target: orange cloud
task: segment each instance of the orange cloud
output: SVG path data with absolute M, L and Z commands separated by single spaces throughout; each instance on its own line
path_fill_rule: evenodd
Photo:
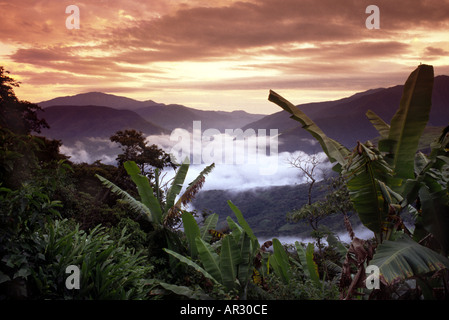
M 81 27 L 78 31 L 65 29 L 65 7 L 73 3 L 65 0 L 25 0 L 17 2 L 0 1 L 0 42 L 9 45 L 0 61 L 7 69 L 20 76 L 23 83 L 44 86 L 58 85 L 65 89 L 86 91 L 92 86 L 118 90 L 122 85 L 127 92 L 142 90 L 142 95 L 157 87 L 160 92 L 176 90 L 179 95 L 192 93 L 192 88 L 208 90 L 263 90 L 277 87 L 306 90 L 333 84 L 338 88 L 355 89 L 350 79 L 357 79 L 358 87 L 386 85 L 404 77 L 419 62 L 447 65 L 449 13 L 449 1 L 429 1 L 407 0 L 394 1 L 380 0 L 375 3 L 380 9 L 381 29 L 369 30 L 365 28 L 366 8 L 372 1 L 296 0 L 224 1 L 197 0 L 182 3 L 174 0 L 155 0 L 142 2 L 138 0 L 76 1 L 80 9 Z M 214 81 L 209 78 L 213 73 Z

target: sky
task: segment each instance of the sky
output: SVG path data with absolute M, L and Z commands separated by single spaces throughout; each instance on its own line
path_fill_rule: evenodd
M 271 114 L 281 109 L 267 100 L 269 89 L 275 90 L 295 104 L 338 99 L 368 89 L 403 84 L 408 76 L 420 63 L 434 65 L 436 75 L 449 73 L 449 0 L 342 1 L 328 0 L 195 0 L 191 1 L 169 0 L 69 0 L 0 0 L 0 64 L 22 83 L 15 91 L 18 98 L 36 103 L 58 97 L 93 91 L 99 91 L 141 100 L 153 100 L 160 103 L 177 103 L 199 109 L 228 111 L 239 109 L 254 113 Z M 72 11 L 66 12 L 66 7 L 76 5 L 79 9 L 79 29 L 67 29 L 67 19 L 72 23 Z M 379 19 L 375 20 L 372 11 L 366 12 L 366 8 L 374 3 L 379 9 Z M 367 28 L 366 20 L 379 23 L 379 29 Z

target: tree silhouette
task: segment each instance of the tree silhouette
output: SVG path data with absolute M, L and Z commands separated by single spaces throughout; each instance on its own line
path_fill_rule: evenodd
M 131 129 L 132 130 L 117 131 L 114 135 L 110 137 L 111 141 L 120 144 L 123 152 L 117 156 L 117 160 L 120 167 L 127 161 L 134 161 L 139 167 L 142 175 L 149 177 L 152 177 L 154 168 L 162 169 L 165 167 L 169 167 L 176 168 L 176 165 L 171 162 L 170 155 L 154 144 L 148 145 L 142 132 Z
M 35 104 L 25 101 L 19 100 L 14 93 L 14 88 L 19 86 L 20 82 L 19 82 L 8 76 L 9 71 L 5 71 L 4 67 L 0 65 L 0 127 L 8 129 L 17 134 L 21 134 L 25 135 L 34 132 L 40 133 L 42 128 L 49 128 L 48 123 L 43 119 L 38 118 L 37 112 L 42 110 L 42 108 Z

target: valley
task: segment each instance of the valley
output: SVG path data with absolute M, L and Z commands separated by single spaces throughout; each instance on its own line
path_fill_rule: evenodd
M 42 115 L 49 123 L 50 129 L 43 130 L 43 135 L 56 139 L 60 139 L 63 143 L 62 151 L 71 156 L 71 160 L 77 162 L 92 162 L 99 160 L 105 163 L 114 164 L 119 148 L 108 139 L 118 130 L 133 129 L 141 131 L 147 136 L 149 141 L 168 151 L 173 144 L 168 137 L 176 127 L 191 132 L 195 121 L 200 121 L 202 133 L 208 129 L 224 130 L 241 128 L 242 130 L 277 129 L 279 133 L 280 170 L 277 183 L 249 170 L 249 166 L 239 168 L 237 164 L 215 169 L 220 171 L 217 175 L 208 177 L 205 190 L 201 190 L 191 205 L 199 214 L 218 213 L 220 226 L 224 228 L 226 216 L 232 216 L 232 212 L 227 204 L 227 200 L 232 200 L 242 211 L 257 235 L 261 237 L 269 237 L 275 235 L 304 238 L 310 236 L 310 227 L 304 223 L 291 223 L 286 220 L 287 213 L 306 204 L 304 180 L 292 169 L 286 170 L 285 158 L 299 151 L 309 154 L 321 153 L 321 148 L 299 124 L 289 118 L 288 114 L 282 111 L 270 115 L 250 114 L 244 111 L 227 112 L 198 110 L 180 105 L 167 105 L 150 100 L 140 101 L 108 94 L 94 92 L 68 97 L 62 97 L 39 103 L 44 109 Z M 394 113 L 401 97 L 403 86 L 398 86 L 368 90 L 340 100 L 305 104 L 298 106 L 330 136 L 350 148 L 357 143 L 355 137 L 364 141 L 369 139 L 376 143 L 377 133 L 365 116 L 366 111 L 370 109 L 387 121 Z M 449 118 L 449 76 L 440 76 L 435 78 L 435 86 L 429 122 L 422 139 L 423 150 L 437 137 Z M 345 232 L 342 216 L 334 215 L 325 219 L 322 223 L 335 232 Z M 314 197 L 318 199 L 323 196 L 322 181 L 314 189 Z M 215 183 L 214 179 L 220 179 L 221 183 Z M 352 223 L 359 224 L 355 217 Z M 279 181 L 285 181 L 283 185 L 279 185 Z M 240 177 L 244 184 L 238 183 Z M 232 181 L 236 183 L 233 188 Z

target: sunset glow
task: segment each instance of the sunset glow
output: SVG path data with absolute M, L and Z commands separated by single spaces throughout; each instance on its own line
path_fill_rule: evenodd
M 37 102 L 60 96 L 96 91 L 120 95 L 139 100 L 152 100 L 165 104 L 176 103 L 196 108 L 227 111 L 241 109 L 254 113 L 272 113 L 280 110 L 266 99 L 270 89 L 278 91 L 297 104 L 341 98 L 364 90 L 401 84 L 410 72 L 421 63 L 434 65 L 436 75 L 449 73 L 449 1 L 375 1 L 380 10 L 380 29 L 366 29 L 365 22 L 369 15 L 364 12 L 370 1 L 334 1 L 330 0 L 192 1 L 163 0 L 139 1 L 98 1 L 22 0 L 13 2 L 0 0 L 0 64 L 23 84 L 15 91 L 20 99 Z M 66 29 L 66 7 L 74 4 L 80 9 L 80 29 Z

